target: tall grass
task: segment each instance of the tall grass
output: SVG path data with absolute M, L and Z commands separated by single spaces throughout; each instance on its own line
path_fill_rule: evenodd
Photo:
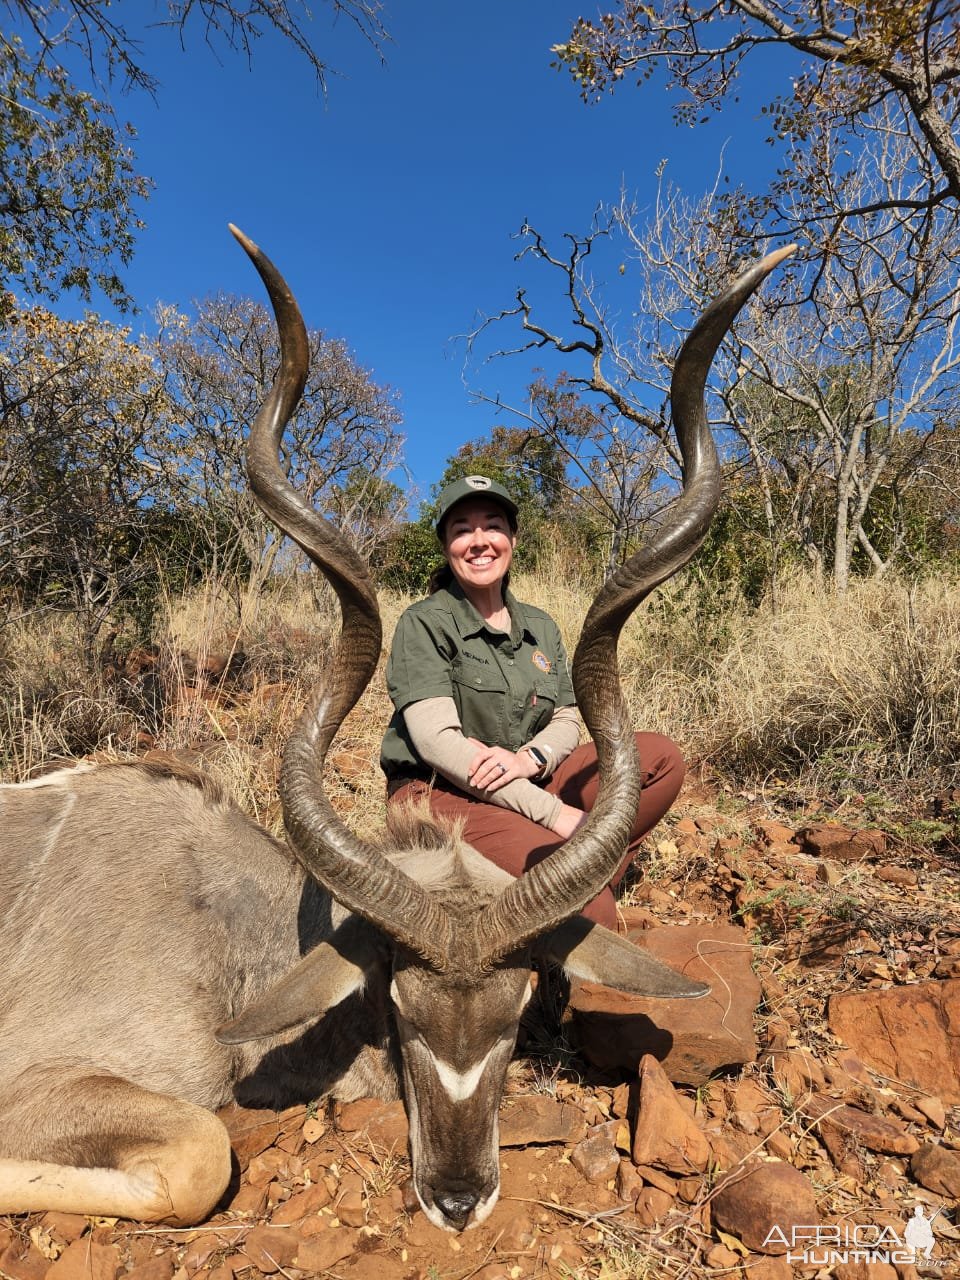
M 960 754 L 960 582 L 954 579 L 862 582 L 840 598 L 810 576 L 798 576 L 783 587 L 779 613 L 749 609 L 736 593 L 690 576 L 667 585 L 630 620 L 621 644 L 621 667 L 635 724 L 674 737 L 688 755 L 747 786 L 771 776 L 814 782 L 843 773 L 862 787 L 883 788 L 911 778 L 953 779 Z M 143 700 L 134 683 L 84 671 L 69 617 L 26 621 L 3 631 L 0 658 L 0 770 L 6 780 L 21 778 L 53 755 L 132 750 L 146 727 L 161 750 L 199 750 L 205 762 L 222 772 L 245 804 L 271 825 L 276 825 L 275 770 L 284 739 L 326 664 L 339 619 L 331 593 L 298 574 L 255 599 L 238 600 L 221 584 L 210 582 L 187 596 L 167 599 L 156 624 L 160 720 L 145 726 Z M 381 668 L 334 744 L 327 786 L 361 832 L 380 824 L 383 796 L 377 762 L 380 738 L 391 712 Z M 515 578 L 513 591 L 556 617 L 571 652 L 594 585 L 558 554 L 554 564 Z M 381 595 L 386 647 L 408 597 L 386 591 Z M 229 678 L 199 678 L 212 654 L 235 659 Z

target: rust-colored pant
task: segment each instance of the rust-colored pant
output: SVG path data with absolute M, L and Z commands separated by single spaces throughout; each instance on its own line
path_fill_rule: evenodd
M 464 841 L 515 877 L 550 854 L 564 842 L 560 837 L 516 812 L 472 797 L 439 778 L 434 784 L 415 780 L 399 788 L 390 798 L 390 804 L 427 801 L 437 819 L 462 819 Z M 641 764 L 643 788 L 625 857 L 608 887 L 584 908 L 582 915 L 609 928 L 616 928 L 616 904 L 613 892 L 640 849 L 642 839 L 672 806 L 683 781 L 685 766 L 677 746 L 668 738 L 652 733 L 636 733 L 636 745 Z M 588 811 L 593 807 L 598 791 L 596 750 L 591 742 L 576 749 L 560 764 L 544 788 L 567 804 Z

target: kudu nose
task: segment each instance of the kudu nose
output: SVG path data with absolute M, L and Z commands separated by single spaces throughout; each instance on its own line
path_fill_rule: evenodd
M 446 1219 L 459 1230 L 463 1230 L 472 1211 L 480 1197 L 478 1192 L 471 1189 L 465 1190 L 453 1190 L 434 1193 L 434 1200 Z

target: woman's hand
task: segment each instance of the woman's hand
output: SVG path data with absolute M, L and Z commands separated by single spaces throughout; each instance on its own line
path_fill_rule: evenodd
M 531 778 L 539 772 L 539 766 L 526 750 L 515 753 L 501 747 L 477 744 L 479 748 L 468 769 L 468 775 L 471 786 L 491 794 L 507 783 L 518 778 Z

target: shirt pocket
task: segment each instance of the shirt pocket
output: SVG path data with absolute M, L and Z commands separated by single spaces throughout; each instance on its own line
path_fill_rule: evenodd
M 495 662 L 484 663 L 461 654 L 452 664 L 451 671 L 454 698 L 465 735 L 492 744 L 497 742 L 502 735 L 505 702 L 509 694 L 506 678 Z

